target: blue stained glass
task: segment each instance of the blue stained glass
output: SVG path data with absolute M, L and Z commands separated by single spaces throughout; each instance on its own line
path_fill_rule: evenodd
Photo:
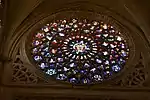
M 41 63 L 40 67 L 43 69 L 46 67 L 48 67 L 44 64 L 46 63 Z
M 37 47 L 36 49 L 35 47 L 33 50 L 33 53 L 37 53 L 38 51 Z
M 112 70 L 116 72 L 118 72 L 122 69 L 117 65 L 113 65 L 115 66 L 112 66 Z
M 63 62 L 63 58 L 58 58 L 58 62 Z
M 39 56 L 34 56 L 34 60 L 37 61 L 41 60 L 42 58 Z
M 49 75 L 57 80 L 65 81 L 69 82 L 73 84 L 87 84 L 100 83 L 106 80 L 111 79 L 112 76 L 115 75 L 121 71 L 124 67 L 129 56 L 129 51 L 130 51 L 127 43 L 120 31 L 116 30 L 114 26 L 108 24 L 101 21 L 92 21 L 85 19 L 73 19 L 67 20 L 63 19 L 65 20 L 58 20 L 54 22 L 49 23 L 44 26 L 38 31 L 34 33 L 34 36 L 32 42 L 32 46 L 31 53 L 34 60 L 36 64 L 40 67 L 42 71 L 48 75 Z
M 71 78 L 70 81 L 72 83 L 77 83 L 77 80 L 75 78 Z
M 54 69 L 48 69 L 46 73 L 50 75 L 52 75 L 56 74 L 56 70 Z
M 63 80 L 67 78 L 68 77 L 63 74 L 58 74 L 57 78 L 55 79 L 62 80 Z
M 75 63 L 71 63 L 70 66 L 71 67 L 75 67 Z
M 102 63 L 102 60 L 98 59 L 96 59 L 97 64 L 98 63 Z
M 33 46 L 34 45 L 36 46 L 40 44 L 40 41 L 37 40 L 33 42 Z
M 50 64 L 49 67 L 51 68 L 55 68 L 55 64 Z
M 50 53 L 46 52 L 48 53 L 44 52 L 46 53 L 45 56 L 46 57 L 51 57 Z

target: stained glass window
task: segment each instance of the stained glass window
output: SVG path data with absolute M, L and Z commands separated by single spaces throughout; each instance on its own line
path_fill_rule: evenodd
M 124 69 L 125 64 L 129 56 L 129 48 L 125 39 L 121 33 L 117 29 L 116 31 L 115 27 L 107 23 L 105 23 L 101 21 L 92 21 L 85 19 L 72 19 L 68 20 L 65 19 L 61 20 L 57 20 L 54 22 L 49 23 L 44 26 L 36 32 L 34 34 L 32 41 L 32 46 L 31 50 L 32 54 L 31 54 L 34 60 L 36 65 L 45 73 L 50 76 L 56 79 L 56 80 L 60 80 L 68 82 L 74 84 L 87 84 L 100 83 L 106 80 L 110 79 L 115 75 Z

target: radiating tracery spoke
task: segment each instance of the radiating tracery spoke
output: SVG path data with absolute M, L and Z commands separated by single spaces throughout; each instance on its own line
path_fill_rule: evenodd
M 105 80 L 109 79 L 114 75 L 119 72 L 123 69 L 127 59 L 128 59 L 129 53 L 129 49 L 125 39 L 124 39 L 119 31 L 115 30 L 116 29 L 112 26 L 99 21 L 91 21 L 78 19 L 64 20 L 66 19 L 62 20 L 58 20 L 52 23 L 46 24 L 42 29 L 35 33 L 32 42 L 32 56 L 35 61 L 36 64 L 47 74 L 57 79 L 57 80 L 61 80 L 69 82 L 75 84 L 90 84 L 104 81 Z

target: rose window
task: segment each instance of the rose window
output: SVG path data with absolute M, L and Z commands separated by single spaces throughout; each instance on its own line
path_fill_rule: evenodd
M 31 48 L 32 56 L 36 65 L 46 74 L 56 79 L 57 80 L 65 81 L 74 84 L 89 84 L 98 83 L 102 82 L 106 80 L 112 79 L 112 77 L 116 75 L 123 70 L 129 56 L 129 48 L 123 34 L 116 29 L 113 25 L 99 21 L 92 21 L 85 19 L 72 19 L 68 20 L 65 19 L 61 20 L 57 20 L 53 22 L 47 24 L 40 29 L 34 33 L 32 40 L 32 46 Z

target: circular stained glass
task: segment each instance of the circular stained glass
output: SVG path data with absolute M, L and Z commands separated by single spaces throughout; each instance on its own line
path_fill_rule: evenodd
M 51 76 L 57 80 L 60 80 L 68 82 L 75 84 L 90 84 L 102 82 L 102 81 L 110 79 L 124 68 L 124 66 L 129 56 L 129 49 L 125 39 L 124 38 L 121 33 L 117 30 L 112 25 L 105 23 L 101 21 L 90 21 L 86 19 L 72 19 L 68 20 L 64 19 L 65 20 L 57 20 L 54 22 L 49 23 L 44 26 L 36 32 L 34 34 L 32 42 L 32 46 L 31 53 L 32 51 L 32 56 L 37 66 L 39 66 L 42 71 L 47 74 Z

